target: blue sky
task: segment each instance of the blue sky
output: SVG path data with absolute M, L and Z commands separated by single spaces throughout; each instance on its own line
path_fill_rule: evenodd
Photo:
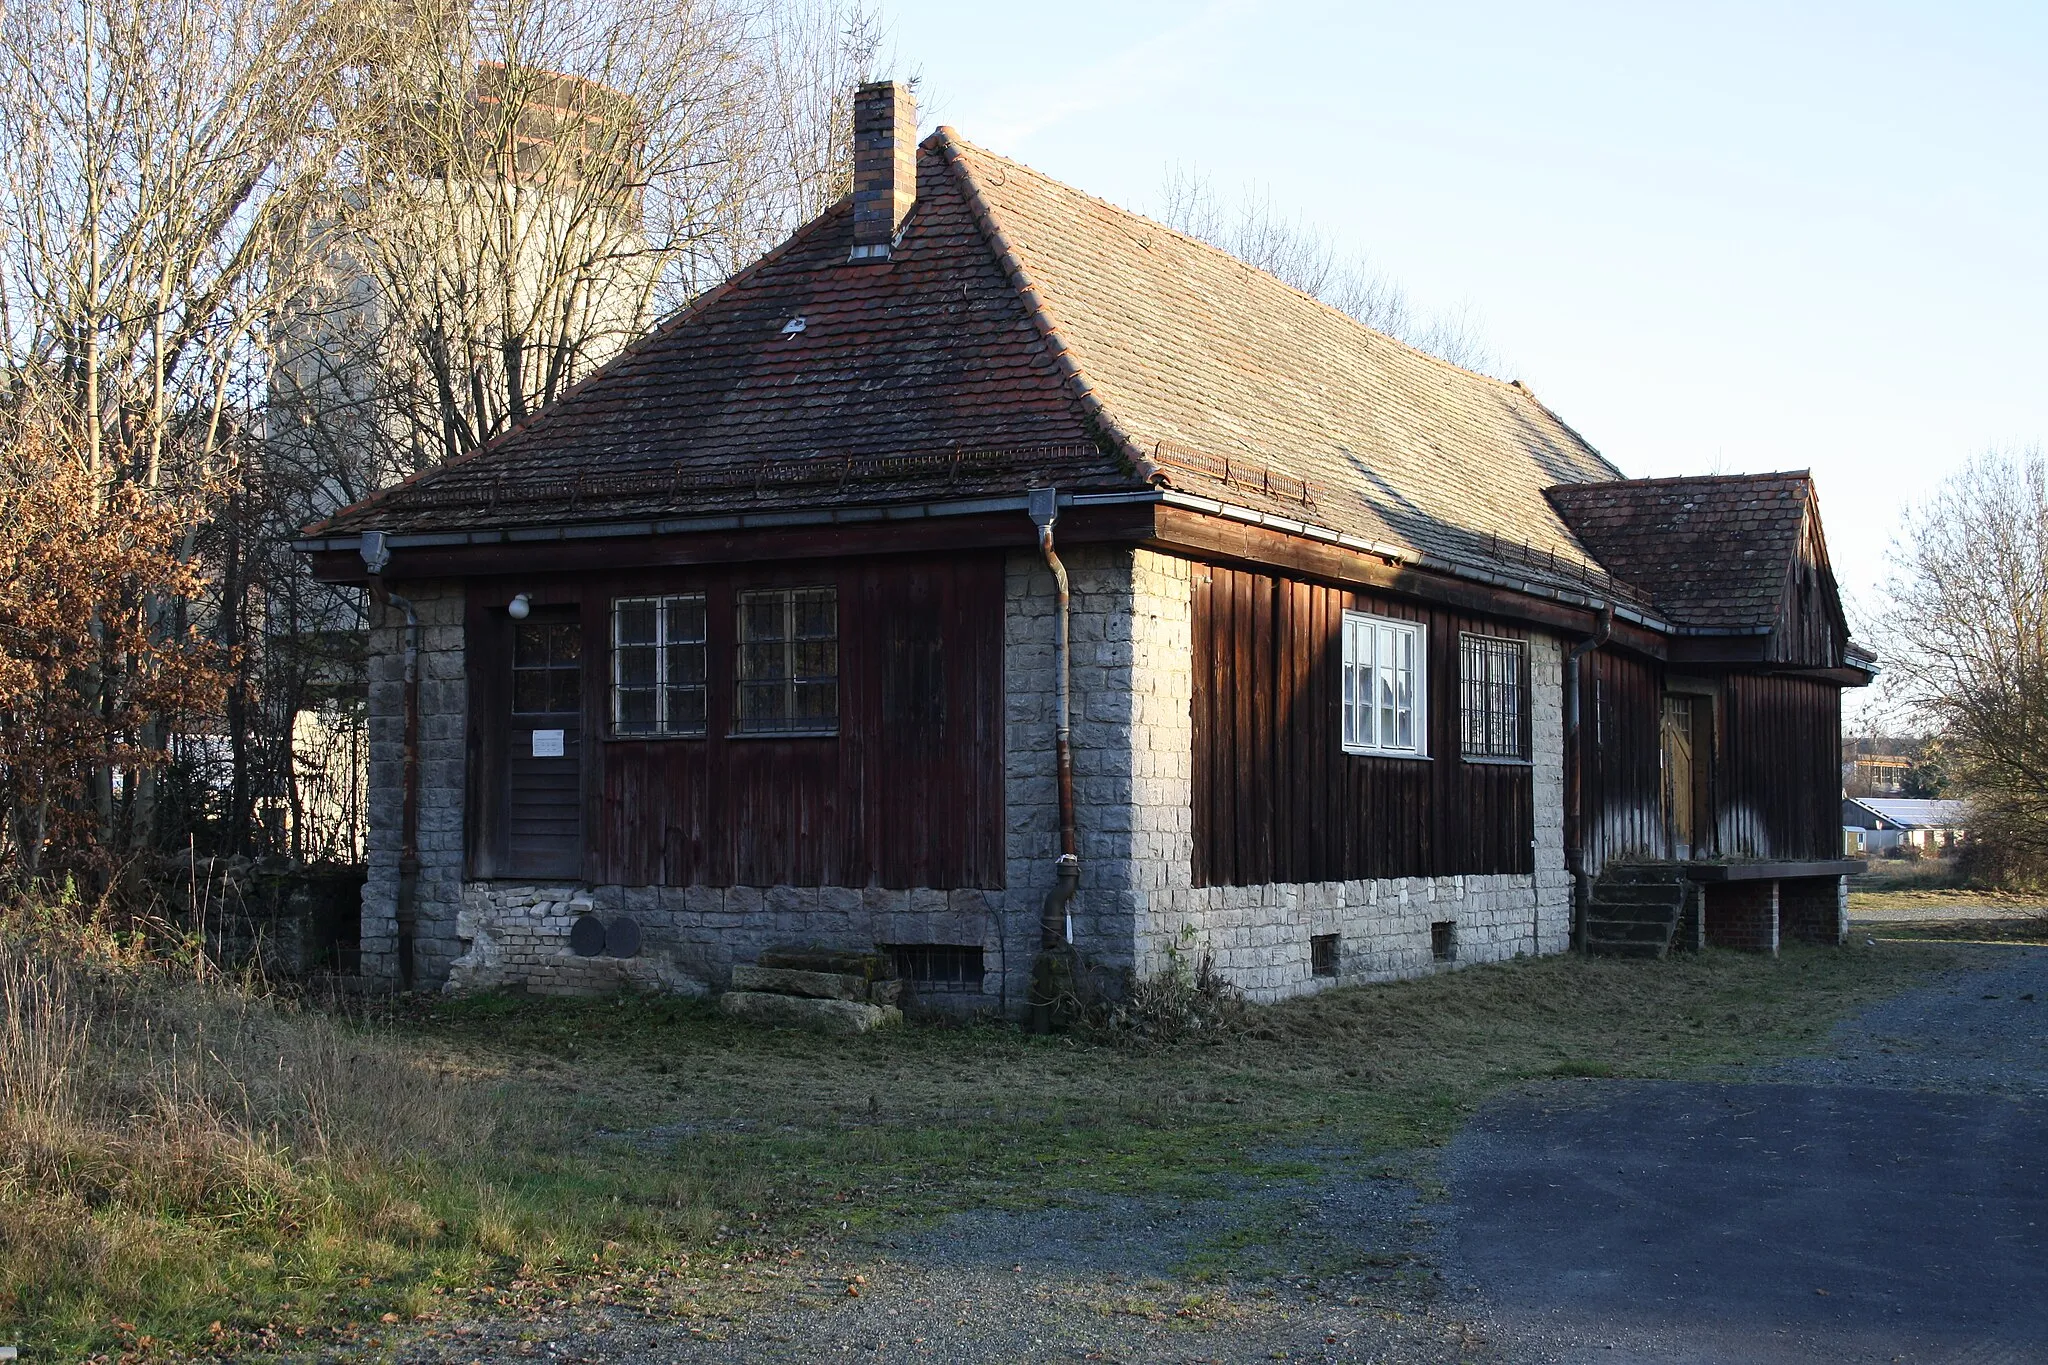
M 1170 167 L 1200 170 L 1226 196 L 1258 192 L 1363 254 L 1431 309 L 1469 307 L 1505 366 L 1632 476 L 1811 468 L 1817 476 L 1836 570 L 1853 599 L 1870 601 L 1903 507 L 1980 450 L 2048 443 L 2048 4 L 1849 5 L 1153 3 L 1104 0 L 1002 6 L 893 0 L 885 4 L 901 70 L 919 69 L 927 109 L 971 140 L 1141 212 L 1155 206 Z

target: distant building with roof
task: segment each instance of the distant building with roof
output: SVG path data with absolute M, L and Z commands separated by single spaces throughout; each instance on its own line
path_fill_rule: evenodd
M 1839 819 L 1841 690 L 1869 682 L 1875 661 L 1849 638 L 1808 474 L 1630 480 L 1531 393 L 1418 352 L 1207 245 L 939 131 L 919 143 L 907 90 L 885 81 L 856 93 L 854 193 L 504 436 L 309 526 L 299 546 L 327 581 L 368 584 L 385 607 L 373 636 L 372 844 L 362 926 L 365 973 L 388 984 L 718 990 L 771 949 L 792 943 L 891 955 L 920 998 L 1015 1015 L 1046 1003 L 1061 962 L 1091 981 L 1159 971 L 1188 951 L 1259 999 L 1568 947 L 1652 955 L 1709 942 L 1773 951 L 1783 936 L 1839 943 L 1847 922 Z
M 1967 841 L 1970 815 L 1965 801 L 1948 799 L 1867 798 L 1845 798 L 1842 803 L 1845 852 L 1853 856 L 1879 854 L 1905 846 L 1925 852 L 1946 852 Z

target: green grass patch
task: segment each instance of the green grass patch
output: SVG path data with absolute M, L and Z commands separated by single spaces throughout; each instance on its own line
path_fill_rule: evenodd
M 48 1358 L 156 1344 L 260 1348 L 320 1337 L 358 1345 L 418 1322 L 594 1293 L 672 1311 L 716 1307 L 736 1276 L 854 1229 L 976 1207 L 1027 1207 L 1095 1194 L 1218 1195 L 1249 1179 L 1304 1178 L 1315 1168 L 1279 1154 L 1313 1147 L 1374 1155 L 1442 1143 L 1481 1100 L 1505 1086 L 1548 1076 L 1676 1076 L 1799 1051 L 1817 1044 L 1839 1016 L 1953 960 L 1939 945 L 1884 944 L 1836 950 L 1790 949 L 1777 959 L 1713 952 L 1648 963 L 1560 957 L 1473 968 L 1413 982 L 1350 988 L 1249 1012 L 1243 1032 L 1204 1043 L 1132 1051 L 995 1027 L 913 1028 L 847 1040 L 749 1030 L 694 1002 L 662 998 L 559 1002 L 498 996 L 401 1004 L 352 1018 L 188 986 L 81 985 L 79 1063 L 98 1075 L 36 1122 L 67 1135 L 69 1157 L 10 1161 L 0 1191 L 0 1313 Z M 113 1187 L 94 1174 L 143 1157 L 207 1177 Z M 165 1051 L 177 1020 L 209 1030 L 211 1062 Z M 187 1096 L 169 1124 L 152 1092 Z

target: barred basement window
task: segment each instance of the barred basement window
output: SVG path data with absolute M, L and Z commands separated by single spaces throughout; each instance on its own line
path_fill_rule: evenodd
M 1310 942 L 1312 975 L 1318 977 L 1334 977 L 1338 976 L 1340 939 L 1338 934 L 1312 935 Z
M 707 642 L 705 596 L 698 594 L 616 599 L 613 603 L 613 727 L 615 734 L 700 736 L 705 732 L 707 712 Z
M 1426 719 L 1425 636 L 1422 624 L 1346 611 L 1342 622 L 1342 743 L 1346 752 L 1420 758 L 1426 756 Z
M 1432 957 L 1440 961 L 1455 961 L 1457 949 L 1455 921 L 1433 922 L 1430 927 Z
M 935 944 L 899 945 L 892 947 L 899 975 L 909 986 L 913 993 L 929 993 L 933 991 L 980 991 L 984 989 L 984 950 L 980 946 Z
M 1464 633 L 1460 637 L 1461 677 L 1460 707 L 1462 751 L 1469 758 L 1525 760 L 1528 756 L 1525 710 L 1526 643 L 1522 641 Z
M 828 587 L 747 591 L 738 596 L 738 658 L 734 728 L 737 733 L 834 734 L 838 722 L 836 589 Z

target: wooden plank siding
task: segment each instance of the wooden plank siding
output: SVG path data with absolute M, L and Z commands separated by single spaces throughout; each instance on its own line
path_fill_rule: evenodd
M 514 876 L 503 795 L 507 740 L 503 691 L 510 626 L 503 606 L 516 591 L 530 591 L 536 603 L 578 605 L 584 631 L 582 880 L 603 885 L 1002 887 L 1004 882 L 1003 715 L 1003 555 L 993 552 L 936 556 L 905 555 L 781 565 L 726 565 L 472 583 L 470 606 L 470 875 Z M 833 737 L 733 735 L 736 593 L 751 588 L 814 585 L 838 589 L 839 726 Z M 708 723 L 703 737 L 617 737 L 610 724 L 610 612 L 616 597 L 698 592 L 706 594 L 709 662 Z
M 1781 675 L 1730 674 L 1726 679 L 1724 709 L 1726 736 L 1718 785 L 1720 853 L 1724 856 L 1798 860 L 1841 857 L 1840 688 L 1831 682 Z
M 1820 668 L 1840 666 L 1848 637 L 1818 520 L 1811 512 L 1789 569 L 1776 622 L 1766 644 L 1764 656 L 1768 661 Z
M 1193 591 L 1193 877 L 1196 885 L 1244 885 L 1463 874 L 1529 873 L 1533 864 L 1532 771 L 1526 764 L 1469 763 L 1460 756 L 1458 693 L 1460 631 L 1527 639 L 1527 631 L 1508 622 L 1298 579 L 1197 563 Z M 1341 747 L 1341 622 L 1346 609 L 1426 623 L 1428 760 L 1347 755 Z
M 1586 868 L 1596 870 L 1612 859 L 1668 858 L 1670 850 L 1664 822 L 1661 785 L 1661 715 L 1665 676 L 1662 664 L 1638 655 L 1605 649 L 1587 655 L 1582 682 L 1580 735 L 1582 834 Z

